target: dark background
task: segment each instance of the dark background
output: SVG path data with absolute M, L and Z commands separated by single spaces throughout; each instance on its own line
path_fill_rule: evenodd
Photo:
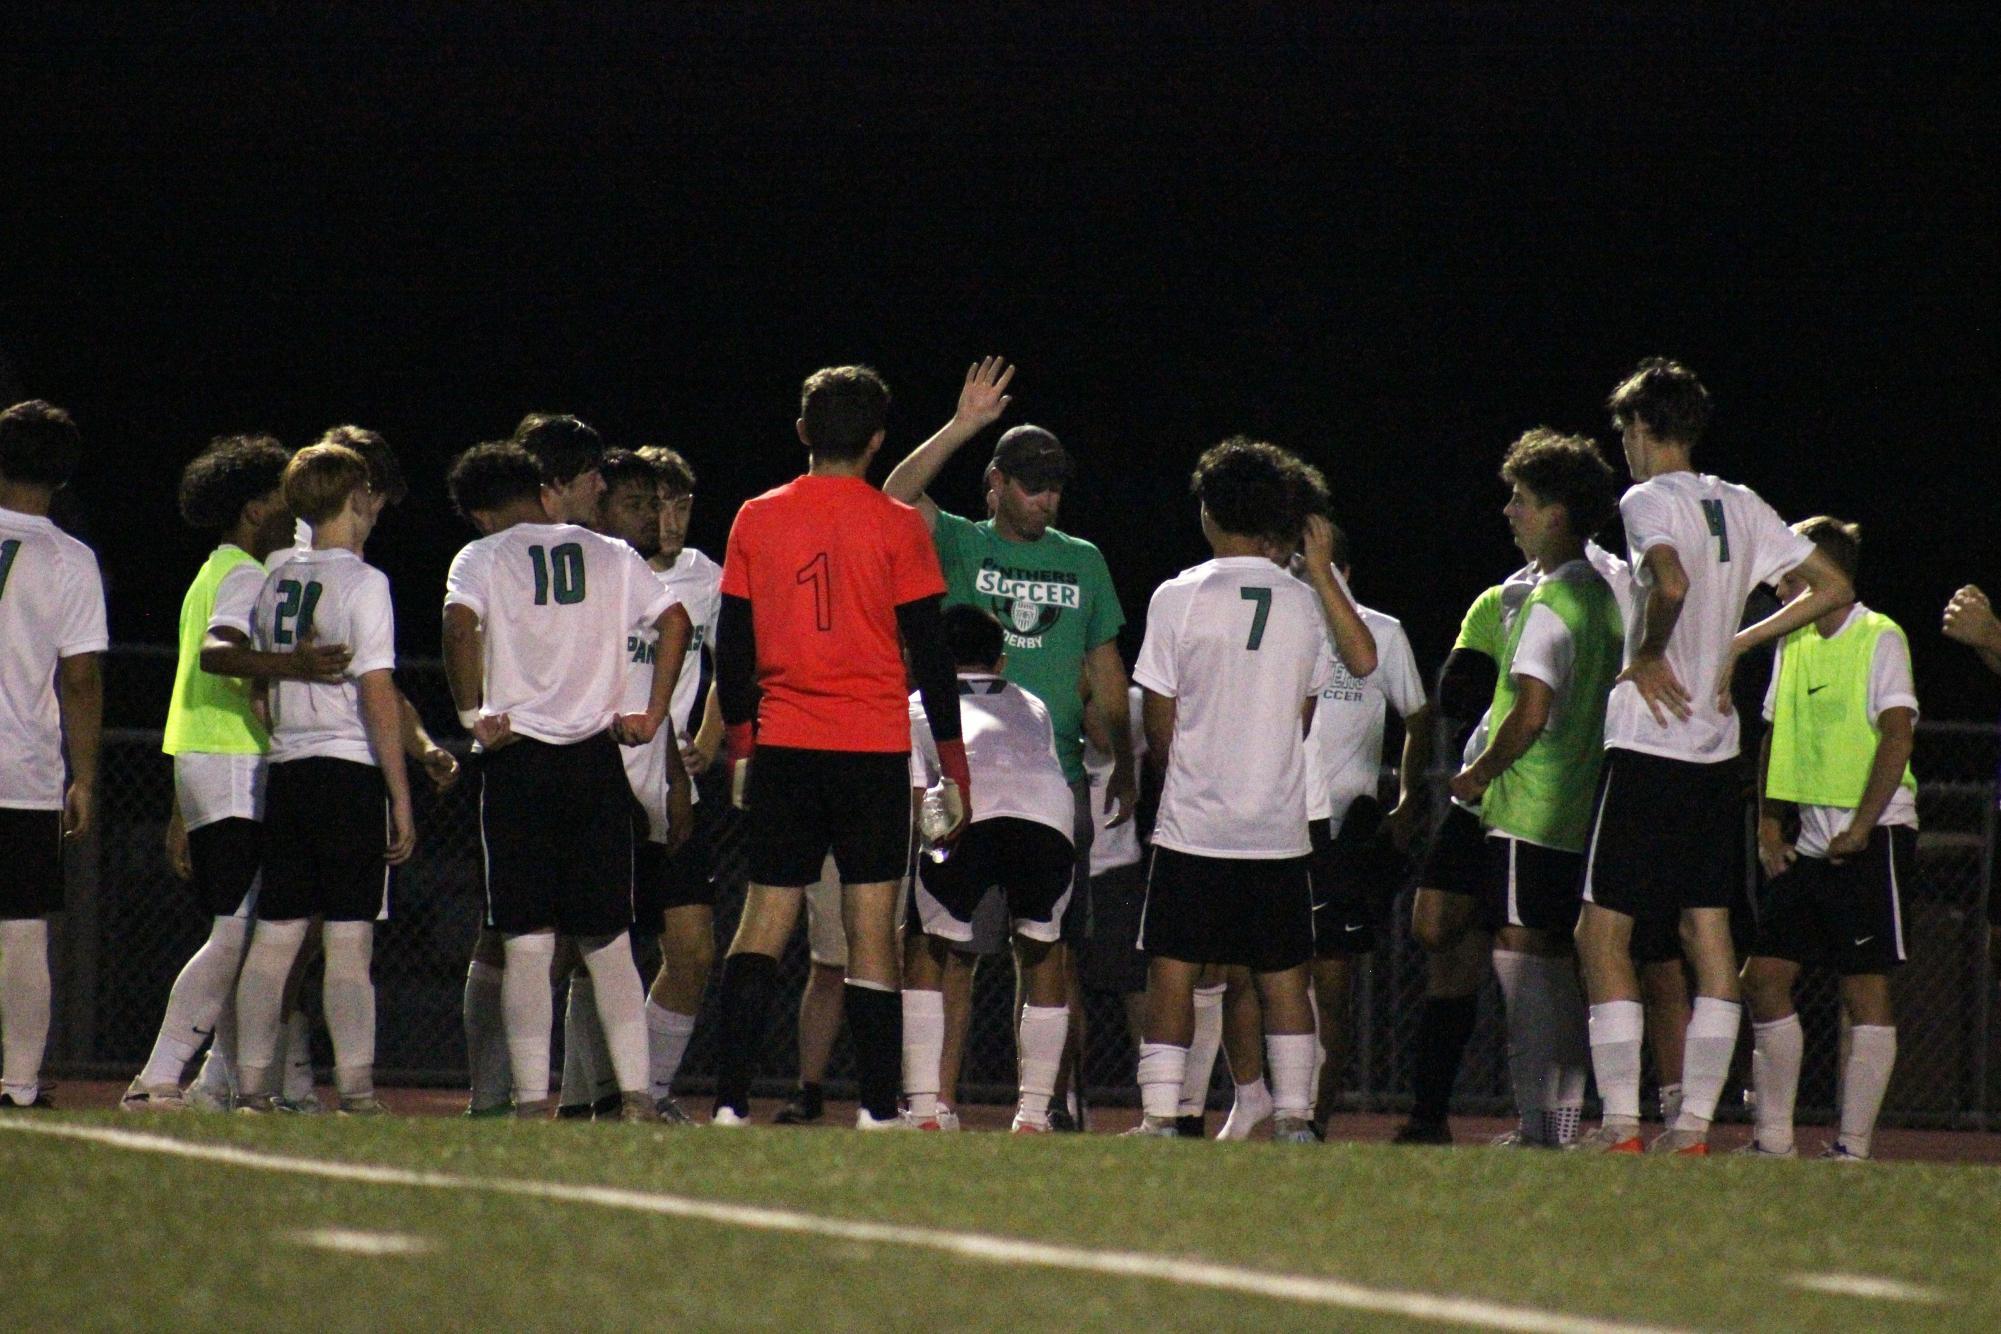
M 1601 402 L 1638 357 L 1668 353 L 1697 367 L 1719 403 L 1701 466 L 1755 486 L 1789 518 L 1829 510 L 1865 524 L 1864 596 L 1909 627 L 1928 714 L 1989 716 L 2001 687 L 1936 631 L 1943 601 L 1969 579 L 2001 592 L 1995 497 L 1995 30 L 1983 7 L 1722 13 L 1689 6 L 1265 8 L 1230 14 L 1164 6 L 644 7 L 599 3 L 564 7 L 70 6 L 10 14 L 0 54 L 6 138 L 0 178 L 0 391 L 69 405 L 92 448 L 69 517 L 103 555 L 116 640 L 171 642 L 181 592 L 207 545 L 174 517 L 177 470 L 215 432 L 265 428 L 298 445 L 339 420 L 384 430 L 415 483 L 370 548 L 396 585 L 405 652 L 435 653 L 444 568 L 470 532 L 447 510 L 441 474 L 451 454 L 535 409 L 577 411 L 617 443 L 673 443 L 702 474 L 693 541 L 718 556 L 736 503 L 801 468 L 791 428 L 799 379 L 822 363 L 867 360 L 898 395 L 883 469 L 948 417 L 966 362 L 994 351 L 1021 362 L 1012 416 L 1055 428 L 1081 460 L 1062 523 L 1104 547 L 1129 613 L 1128 657 L 1153 584 L 1205 555 L 1184 485 L 1200 448 L 1238 430 L 1293 446 L 1326 469 L 1358 551 L 1357 592 L 1408 623 L 1424 669 L 1436 667 L 1471 596 L 1515 565 L 1494 468 L 1508 440 L 1537 423 L 1596 433 L 1618 457 Z M 950 508 L 975 512 L 990 436 L 971 445 L 933 492 Z

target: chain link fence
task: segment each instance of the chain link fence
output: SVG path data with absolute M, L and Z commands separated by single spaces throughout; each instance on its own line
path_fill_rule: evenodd
M 1984 1126 L 2001 1107 L 2001 1032 L 1994 1013 L 1986 911 L 1995 837 L 1996 729 L 1983 724 L 1922 722 L 1916 755 L 1922 823 L 1916 883 L 1906 888 L 1905 925 L 1911 960 L 1894 978 L 1900 1033 L 1898 1064 L 1883 1114 L 1887 1123 Z M 70 907 L 55 936 L 56 1022 L 49 1054 L 52 1067 L 74 1074 L 125 1076 L 144 1062 L 175 975 L 206 935 L 207 924 L 189 889 L 168 872 L 162 848 L 173 782 L 157 728 L 126 726 L 106 730 L 97 833 L 70 861 Z M 467 959 L 483 911 L 475 782 L 438 795 L 418 780 L 418 853 L 396 876 L 392 920 L 378 933 L 375 960 L 379 1015 L 378 1064 L 385 1082 L 448 1084 L 464 1080 L 465 1056 L 460 1004 Z M 1388 1111 L 1407 1107 L 1415 1028 L 1424 986 L 1424 957 L 1407 932 L 1409 884 L 1378 950 L 1358 971 L 1353 1056 L 1344 1085 L 1349 1110 Z M 977 976 L 961 1093 L 970 1100 L 1011 1100 L 1014 1082 L 1013 971 L 1004 953 L 986 961 Z M 1091 991 L 1084 1082 L 1096 1102 L 1133 1102 L 1134 1051 L 1121 996 Z M 1809 1047 L 1799 1103 L 1801 1119 L 1826 1119 L 1836 1102 L 1836 1006 L 1832 978 L 1812 976 L 1799 999 Z M 1454 1107 L 1464 1113 L 1505 1111 L 1510 1103 L 1498 997 L 1490 981 L 1457 1088 Z M 106 661 L 111 718 L 128 724 L 156 714 L 172 676 L 172 655 L 156 650 L 118 650 Z M 716 924 L 719 952 L 733 934 L 744 891 L 740 818 L 706 786 L 698 812 L 715 849 L 721 892 Z M 809 970 L 802 929 L 782 962 L 788 997 L 773 1014 L 760 1091 L 782 1091 L 796 1070 L 796 998 Z M 437 663 L 406 663 L 398 680 L 443 736 L 457 734 Z M 714 1068 L 713 987 L 683 1068 L 684 1087 L 701 1090 Z M 840 1092 L 853 1076 L 844 1036 L 827 1073 L 831 1091 Z M 650 977 L 657 958 L 653 941 L 640 941 L 642 976 Z M 1227 1101 L 1228 1075 L 1219 1061 L 1214 1100 Z M 308 1009 L 317 1006 L 317 980 L 308 980 Z M 330 1062 L 322 1035 L 316 1055 Z

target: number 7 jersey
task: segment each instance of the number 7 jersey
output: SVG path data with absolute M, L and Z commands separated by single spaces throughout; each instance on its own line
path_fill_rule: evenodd
M 555 745 L 576 744 L 608 728 L 620 697 L 629 631 L 652 623 L 679 600 L 630 545 L 570 524 L 521 523 L 470 543 L 454 559 L 447 578 L 446 606 L 462 605 L 479 617 L 482 635 L 483 716 L 508 715 L 513 732 Z
M 1149 692 L 1176 700 L 1176 719 L 1153 843 L 1181 852 L 1215 858 L 1270 859 L 1304 856 L 1309 850 L 1302 706 L 1332 680 L 1333 658 L 1316 593 L 1286 570 L 1264 557 L 1224 557 L 1194 567 L 1157 588 L 1149 605 L 1145 637 L 1132 680 Z

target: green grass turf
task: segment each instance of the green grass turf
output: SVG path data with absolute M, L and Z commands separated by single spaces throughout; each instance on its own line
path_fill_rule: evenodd
M 1548 1153 L 1134 1141 L 1103 1137 L 928 1136 L 447 1121 L 135 1117 L 104 1112 L 61 1119 L 307 1157 L 483 1176 L 599 1184 L 1099 1248 L 1165 1254 L 1687 1329 L 1992 1329 L 2001 1326 L 2001 1172 L 1977 1167 L 1582 1158 Z M 1098 1275 L 978 1263 L 905 1247 L 768 1233 L 570 1203 L 297 1177 L 0 1131 L 9 1314 L 26 1327 L 568 1328 L 627 1325 L 940 1330 L 1006 1327 L 1256 1329 L 1407 1329 L 1401 1318 Z M 1800 1271 L 1854 1273 L 1921 1284 L 1945 1294 L 1946 1306 L 1921 1306 L 1802 1292 L 1779 1281 Z M 287 1234 L 317 1226 L 391 1230 L 429 1238 L 437 1249 L 419 1257 L 353 1258 L 304 1248 Z

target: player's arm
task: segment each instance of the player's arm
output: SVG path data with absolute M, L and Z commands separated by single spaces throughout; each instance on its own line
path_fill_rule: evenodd
M 1879 738 L 1861 800 L 1847 828 L 1829 842 L 1829 857 L 1837 860 L 1858 854 L 1864 850 L 1884 811 L 1897 790 L 1914 749 L 1915 710 L 1901 706 L 1883 710 L 1877 720 Z
M 648 745 L 668 718 L 673 695 L 694 629 L 685 607 L 676 602 L 660 614 L 652 625 L 658 637 L 646 713 L 615 718 L 612 734 L 624 745 Z M 670 735 L 668 744 L 662 747 L 669 784 L 667 812 L 668 827 L 665 845 L 670 853 L 678 849 L 693 831 L 691 781 L 678 744 Z
M 1404 734 L 1398 773 L 1398 802 L 1387 817 L 1393 842 L 1400 850 L 1408 847 L 1425 813 L 1426 804 L 1421 794 L 1423 777 L 1428 770 L 1434 749 L 1433 705 L 1428 701 L 1404 717 Z
M 1990 671 L 2001 676 L 2001 619 L 1997 619 L 1987 595 L 1976 586 L 1968 584 L 1956 592 L 1944 610 L 1942 629 L 1946 637 L 1972 647 Z
M 345 645 L 318 643 L 313 637 L 314 629 L 310 624 L 299 634 L 296 649 L 284 652 L 255 650 L 248 636 L 232 626 L 212 626 L 206 631 L 199 655 L 200 668 L 207 673 L 254 680 L 288 679 L 329 684 L 341 682 L 352 654 Z
M 909 656 L 911 670 L 937 752 L 940 772 L 957 786 L 963 802 L 963 819 L 939 842 L 950 842 L 972 818 L 972 799 L 969 769 L 963 739 L 955 667 L 943 634 L 941 612 L 943 597 L 936 594 L 898 604 L 895 610 L 900 633 Z
M 1690 696 L 1665 658 L 1666 649 L 1686 599 L 1690 581 L 1674 547 L 1662 542 L 1647 549 L 1641 563 L 1651 576 L 1643 609 L 1643 636 L 1630 661 L 1615 682 L 1632 681 L 1658 724 L 1668 724 L 1664 708 L 1680 720 L 1691 716 Z
M 58 673 L 60 713 L 71 779 L 65 798 L 62 826 L 65 839 L 80 840 L 89 830 L 93 818 L 102 730 L 103 688 L 100 653 L 85 652 L 59 658 Z
M 384 854 L 385 863 L 399 864 L 407 860 L 414 848 L 415 834 L 411 794 L 405 762 L 400 705 L 401 696 L 388 667 L 365 672 L 355 681 L 363 724 L 389 794 L 391 830 Z
M 1369 677 L 1377 668 L 1377 647 L 1373 636 L 1332 567 L 1333 538 L 1331 522 L 1323 516 L 1316 514 L 1307 517 L 1302 550 L 1305 577 L 1319 599 L 1335 652 L 1349 672 L 1359 679 Z
M 1527 752 L 1547 724 L 1553 704 L 1554 692 L 1549 684 L 1531 676 L 1518 675 L 1513 678 L 1517 692 L 1515 705 L 1490 737 L 1486 750 L 1450 780 L 1451 793 L 1461 801 L 1471 804 L 1477 802 L 1494 780 Z
M 444 610 L 442 639 L 447 682 L 460 723 L 471 733 L 482 748 L 489 751 L 506 744 L 512 739 L 510 719 L 504 714 L 480 717 L 483 700 L 483 647 L 479 616 L 469 607 L 460 603 L 448 603 Z
M 1771 752 L 1772 729 L 1767 726 L 1761 739 L 1757 773 L 1758 857 L 1768 877 L 1775 877 L 1784 873 L 1798 859 L 1795 847 L 1784 838 L 1783 805 L 1767 795 Z
M 1000 357 L 988 357 L 968 369 L 955 412 L 949 421 L 896 465 L 883 484 L 884 494 L 920 509 L 928 526 L 934 526 L 939 509 L 926 493 L 939 472 L 956 451 L 1003 414 L 1012 399 L 1005 392 L 1015 370 Z
M 1128 700 L 1129 678 L 1115 640 L 1109 640 L 1087 652 L 1082 666 L 1086 691 L 1086 726 L 1094 715 L 1102 726 L 1104 748 L 1113 760 L 1113 769 L 1107 784 L 1105 810 L 1117 807 L 1117 815 L 1106 824 L 1114 828 L 1131 819 L 1138 801 L 1138 784 L 1133 752 Z
M 1854 603 L 1855 595 L 1851 581 L 1825 552 L 1816 546 L 1802 563 L 1792 571 L 1808 585 L 1808 590 L 1769 616 L 1739 631 L 1734 638 L 1718 679 L 1717 707 L 1726 713 L 1732 708 L 1730 690 L 1736 662 L 1743 654 L 1778 639 L 1828 613 Z
M 456 782 L 460 773 L 457 760 L 450 752 L 437 745 L 426 729 L 414 705 L 398 687 L 399 727 L 400 741 L 405 754 L 420 765 L 438 793 L 448 791 Z
M 1167 770 L 1177 716 L 1177 702 L 1174 697 L 1162 695 L 1142 687 L 1142 728 L 1146 739 L 1149 758 L 1164 775 Z
M 705 772 L 714 763 L 722 742 L 723 730 L 719 693 L 712 687 L 707 693 L 700 722 L 688 745 L 683 750 L 683 762 L 691 776 Z

